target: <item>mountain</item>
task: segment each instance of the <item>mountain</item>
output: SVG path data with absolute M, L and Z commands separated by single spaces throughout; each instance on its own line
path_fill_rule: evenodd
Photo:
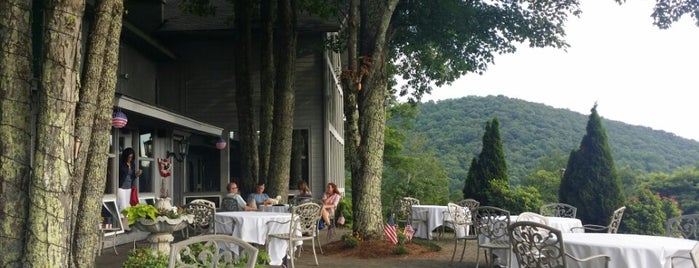
M 520 178 L 539 169 L 542 158 L 561 156 L 566 158 L 573 149 L 577 148 L 584 134 L 589 114 L 582 114 L 568 110 L 499 95 L 483 97 L 470 96 L 462 98 L 420 103 L 414 131 L 426 134 L 430 143 L 435 149 L 437 156 L 448 171 L 452 179 L 463 180 L 466 176 L 471 159 L 480 152 L 485 122 L 495 117 L 499 118 L 501 135 L 510 178 L 513 183 L 518 183 Z M 699 162 L 699 142 L 683 138 L 671 133 L 642 126 L 629 125 L 619 121 L 608 120 L 600 113 L 617 169 L 626 168 L 639 173 L 660 172 L 669 173 L 677 168 L 695 165 Z

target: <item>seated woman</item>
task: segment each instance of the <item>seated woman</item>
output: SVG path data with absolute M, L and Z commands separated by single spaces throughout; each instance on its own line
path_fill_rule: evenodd
M 330 221 L 330 215 L 334 215 L 338 204 L 340 200 L 341 196 L 336 184 L 332 183 L 328 183 L 326 187 L 326 191 L 323 195 L 322 200 L 322 204 L 321 216 L 325 224 L 331 228 L 335 228 Z

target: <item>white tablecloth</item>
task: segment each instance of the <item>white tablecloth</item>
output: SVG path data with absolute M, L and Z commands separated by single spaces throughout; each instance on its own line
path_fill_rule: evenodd
M 417 231 L 414 233 L 414 237 L 429 239 L 433 239 L 432 231 L 443 224 L 444 219 L 450 220 L 451 218 L 447 211 L 448 211 L 447 206 L 433 205 L 412 205 L 412 217 L 415 219 L 421 219 L 424 221 L 419 221 L 413 220 L 411 225 Z
M 266 205 L 260 206 L 257 208 L 261 211 L 266 212 L 289 213 L 289 205 L 285 204 L 283 205 Z
M 266 241 L 266 236 L 268 232 L 267 222 L 274 220 L 288 223 L 284 224 L 270 224 L 270 228 L 269 233 L 283 233 L 288 232 L 290 227 L 288 222 L 291 218 L 291 213 L 266 212 L 248 211 L 240 211 L 236 212 L 217 212 L 215 216 L 216 218 L 216 233 L 221 234 L 230 234 L 247 242 L 264 245 Z M 269 253 L 271 260 L 271 265 L 280 265 L 282 260 L 286 253 L 289 244 L 285 241 L 274 239 L 270 241 L 269 249 Z
M 564 233 L 563 236 L 564 245 L 568 253 L 577 257 L 584 257 L 601 254 L 609 255 L 611 259 L 609 267 L 657 268 L 671 268 L 672 266 L 670 257 L 678 255 L 689 256 L 689 252 L 697 241 L 684 239 L 659 236 L 653 236 L 626 234 L 588 233 Z M 572 268 L 581 267 L 587 267 L 591 268 L 600 267 L 600 263 L 590 263 L 586 264 L 573 261 L 569 261 L 567 266 Z M 689 260 L 681 259 L 676 259 L 674 268 L 692 268 L 693 264 Z
M 579 233 L 583 233 L 585 229 L 579 228 L 574 231 L 571 231 L 571 228 L 576 227 L 583 227 L 580 219 L 575 218 L 557 217 L 553 217 L 547 216 L 548 226 L 555 228 L 559 230 L 563 233 L 569 233 L 574 232 Z M 518 216 L 513 214 L 510 218 L 510 222 L 513 223 L 517 221 Z

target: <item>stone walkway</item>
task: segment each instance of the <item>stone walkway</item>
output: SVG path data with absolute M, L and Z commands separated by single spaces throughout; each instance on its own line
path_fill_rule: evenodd
M 341 258 L 321 255 L 318 251 L 318 258 L 319 266 L 315 266 L 311 247 L 307 242 L 300 258 L 295 259 L 295 266 L 299 268 L 312 267 L 325 267 L 340 268 L 344 267 L 353 268 L 395 268 L 418 267 L 428 268 L 457 267 L 463 267 L 470 268 L 475 267 L 475 252 L 476 246 L 474 242 L 470 241 L 466 249 L 466 254 L 463 262 L 458 262 L 450 264 L 451 255 L 454 248 L 454 241 L 452 234 L 445 234 L 445 238 L 440 241 L 434 241 L 442 246 L 442 250 L 435 254 L 431 254 L 429 258 L 423 257 L 402 257 L 378 259 Z M 123 262 L 127 259 L 128 251 L 133 248 L 133 243 L 127 243 L 117 247 L 118 253 L 116 256 L 112 248 L 105 248 L 101 256 L 97 257 L 96 267 L 103 268 L 113 268 L 122 267 Z M 340 229 L 334 237 L 332 241 L 339 240 L 342 234 L 351 231 L 349 230 Z M 149 247 L 148 243 L 144 240 L 136 242 L 136 247 Z M 327 243 L 326 231 L 321 231 L 321 243 Z M 457 252 L 457 261 L 463 244 L 460 243 Z M 485 262 L 481 257 L 481 267 L 485 267 Z M 176 240 L 182 239 L 176 233 Z

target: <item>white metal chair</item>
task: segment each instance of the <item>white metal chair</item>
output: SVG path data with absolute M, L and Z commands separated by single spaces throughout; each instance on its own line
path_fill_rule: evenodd
M 288 243 L 288 254 L 290 263 L 292 268 L 294 267 L 294 248 L 297 241 L 302 241 L 311 240 L 314 257 L 316 266 L 318 266 L 318 262 L 315 247 L 316 241 L 320 247 L 318 224 L 320 218 L 321 206 L 313 202 L 309 202 L 291 208 L 291 219 L 289 223 L 289 228 L 288 232 L 280 233 L 267 233 L 267 240 L 265 244 L 269 246 L 270 239 L 275 239 L 286 240 Z M 271 221 L 267 223 L 269 231 L 269 225 L 274 224 L 287 223 L 285 222 Z
M 469 210 L 469 214 L 470 216 L 472 210 L 480 205 L 480 202 L 474 199 L 467 198 L 456 203 L 455 204 Z M 443 224 L 439 231 L 439 238 L 441 239 L 443 235 L 445 226 L 446 227 L 452 227 L 453 223 L 451 219 L 447 219 L 446 217 L 442 217 L 446 219 L 444 221 L 443 219 Z M 449 211 L 444 211 L 445 215 L 449 213 Z
M 550 203 L 541 206 L 538 213 L 545 216 L 558 217 L 576 218 L 577 211 L 577 207 L 564 203 Z
M 687 239 L 695 240 L 699 240 L 699 214 L 688 214 L 671 218 L 667 221 L 666 234 L 669 237 L 681 237 Z
M 216 208 L 214 203 L 210 201 L 202 199 L 196 199 L 187 204 L 183 206 L 184 211 L 188 214 L 194 215 L 194 221 L 190 224 L 184 229 L 185 233 L 185 238 L 189 238 L 190 230 L 194 232 L 199 234 L 210 233 L 215 233 L 215 220 Z
M 571 228 L 571 231 L 582 228 L 586 231 L 600 232 L 605 230 L 609 233 L 617 233 L 623 214 L 626 208 L 627 207 L 623 206 L 614 211 L 609 225 L 605 226 L 590 224 L 586 224 L 581 227 L 575 227 Z
M 452 264 L 453 263 L 457 248 L 459 240 L 463 240 L 464 244 L 462 250 L 460 261 L 463 261 L 466 245 L 468 240 L 477 240 L 478 236 L 472 233 L 469 227 L 472 225 L 471 216 L 471 211 L 469 208 L 463 207 L 453 203 L 448 203 L 448 212 L 452 218 L 451 223 L 454 230 L 455 235 L 455 239 L 454 248 L 451 260 Z
M 205 235 L 195 236 L 171 245 L 168 268 L 173 268 L 177 267 L 186 268 L 192 268 L 207 267 L 211 268 L 218 267 L 233 267 L 238 262 L 245 261 L 245 266 L 242 267 L 254 268 L 257 260 L 258 249 L 252 245 L 238 238 L 228 235 L 219 235 L 211 234 Z
M 495 249 L 502 249 L 507 251 L 508 256 L 509 254 L 510 245 L 507 239 L 507 228 L 510 224 L 510 212 L 504 209 L 490 206 L 480 206 L 473 210 L 473 216 L 475 220 L 475 226 L 476 234 L 478 237 L 478 246 L 476 264 L 476 268 L 479 266 L 480 250 L 484 249 L 486 256 L 486 263 L 490 263 L 490 267 L 494 267 L 494 260 L 489 260 L 493 255 L 492 251 Z M 507 256 L 507 267 L 511 267 L 511 257 Z
M 606 255 L 596 255 L 581 259 L 571 255 L 565 252 L 563 238 L 560 230 L 548 226 L 540 223 L 529 221 L 518 221 L 507 228 L 512 251 L 515 256 L 520 268 L 535 268 L 546 267 L 567 268 L 567 258 L 580 262 L 586 262 L 598 259 L 604 259 L 604 268 L 609 267 L 610 257 Z M 592 267 L 601 267 L 592 265 Z
M 673 268 L 675 267 L 675 259 L 687 259 L 691 260 L 694 267 L 695 268 L 699 268 L 699 242 L 694 245 L 694 246 L 690 252 L 689 251 L 689 256 L 683 255 L 685 256 L 671 256 L 671 264 Z

